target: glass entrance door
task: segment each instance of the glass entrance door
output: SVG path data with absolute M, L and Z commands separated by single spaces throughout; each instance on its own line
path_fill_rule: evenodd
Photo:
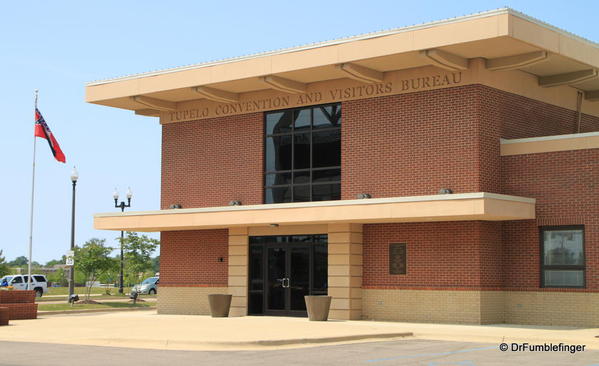
M 268 247 L 267 264 L 268 268 L 267 291 L 267 309 L 275 311 L 286 310 L 287 284 L 287 259 L 288 249 L 281 247 Z
M 307 316 L 304 295 L 327 295 L 327 235 L 308 235 L 306 236 L 278 236 L 250 237 L 249 298 L 248 314 L 299 316 Z

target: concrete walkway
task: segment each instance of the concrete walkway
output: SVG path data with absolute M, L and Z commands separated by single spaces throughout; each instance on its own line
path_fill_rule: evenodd
M 153 310 L 146 311 L 47 316 L 36 320 L 11 320 L 11 327 L 0 327 L 0 340 L 11 341 L 87 345 L 155 349 L 186 350 L 245 350 L 308 347 L 325 343 L 342 343 L 378 340 L 400 339 L 413 333 L 415 338 L 435 340 L 447 340 L 467 342 L 483 342 L 493 344 L 516 342 L 542 343 L 546 342 L 588 345 L 586 349 L 599 349 L 599 329 L 582 329 L 559 327 L 542 327 L 499 325 L 487 326 L 449 325 L 362 321 L 344 321 L 310 322 L 305 318 L 271 317 L 212 318 L 205 316 L 159 315 Z

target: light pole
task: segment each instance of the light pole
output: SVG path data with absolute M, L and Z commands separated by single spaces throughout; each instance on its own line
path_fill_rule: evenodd
M 116 188 L 113 194 L 115 208 L 120 208 L 123 213 L 125 208 L 131 207 L 131 203 L 132 193 L 131 188 L 129 188 L 126 194 L 127 200 L 127 205 L 124 201 L 118 202 L 119 194 Z M 119 287 L 119 294 L 123 294 L 123 280 L 124 262 L 123 249 L 124 231 L 121 231 L 120 255 L 120 264 Z
M 76 184 L 78 180 L 79 176 L 76 168 L 74 166 L 70 177 L 72 182 L 72 205 L 71 228 L 71 237 L 70 250 L 74 252 L 75 240 L 75 211 L 76 189 Z M 69 298 L 68 296 L 69 302 L 74 292 L 74 265 L 70 267 L 69 276 Z

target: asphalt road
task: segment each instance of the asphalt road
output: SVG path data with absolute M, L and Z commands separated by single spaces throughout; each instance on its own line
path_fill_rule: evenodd
M 444 366 L 449 365 L 474 366 L 485 365 L 553 365 L 566 365 L 599 366 L 599 351 L 585 351 L 573 355 L 563 352 L 534 353 L 530 352 L 501 352 L 497 345 L 491 344 L 420 340 L 413 339 L 387 342 L 358 343 L 342 345 L 268 351 L 170 351 L 104 347 L 14 342 L 0 342 L 0 366 L 26 366 L 83 365 L 87 366 L 124 365 L 140 364 L 145 366 L 164 365 L 172 366 L 201 365 L 235 366 L 250 365 L 323 365 L 332 366 L 367 365 L 371 366 L 408 365 Z

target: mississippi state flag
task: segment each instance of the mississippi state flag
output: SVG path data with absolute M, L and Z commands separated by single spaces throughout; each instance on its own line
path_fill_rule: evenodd
M 35 112 L 35 125 L 34 136 L 43 138 L 47 140 L 52 153 L 56 160 L 65 164 L 66 158 L 53 134 L 38 109 L 36 107 Z

